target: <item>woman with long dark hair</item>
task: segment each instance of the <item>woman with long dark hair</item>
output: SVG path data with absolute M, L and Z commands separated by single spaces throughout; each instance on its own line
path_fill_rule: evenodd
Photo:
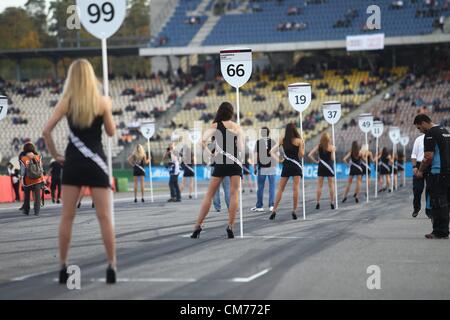
M 228 102 L 223 102 L 219 107 L 214 120 L 211 126 L 204 134 L 202 138 L 202 144 L 206 152 L 208 152 L 207 144 L 210 139 L 214 138 L 215 144 L 213 157 L 214 167 L 208 189 L 201 206 L 200 211 L 194 231 L 190 238 L 199 238 L 203 222 L 209 212 L 213 198 L 221 183 L 224 177 L 230 177 L 230 205 L 228 209 L 228 225 L 226 229 L 228 238 L 234 238 L 233 226 L 234 226 L 236 212 L 238 208 L 238 195 L 242 174 L 242 162 L 239 158 L 240 153 L 242 153 L 244 146 L 242 129 L 238 124 L 232 121 L 234 113 L 232 105 Z
M 349 193 L 353 180 L 356 176 L 356 183 L 355 192 L 353 196 L 357 204 L 359 201 L 358 197 L 362 181 L 362 177 L 365 173 L 364 167 L 362 163 L 362 154 L 359 145 L 357 141 L 353 141 L 352 144 L 351 150 L 347 153 L 343 159 L 343 162 L 350 166 L 350 170 L 346 188 L 344 194 L 342 202 L 346 202 L 348 193 Z
M 296 212 L 298 205 L 299 188 L 300 180 L 303 176 L 303 172 L 300 160 L 304 155 L 304 142 L 296 127 L 295 123 L 290 123 L 286 125 L 284 136 L 280 137 L 279 141 L 272 149 L 270 153 L 273 157 L 278 158 L 283 165 L 280 181 L 278 187 L 276 198 L 273 210 L 269 218 L 271 221 L 275 218 L 277 210 L 287 183 L 290 177 L 293 177 L 293 206 L 292 217 L 295 221 L 297 218 Z M 277 151 L 281 148 L 283 150 L 284 158 L 282 162 L 278 156 Z
M 387 148 L 385 146 L 380 153 L 377 156 L 379 167 L 378 166 L 379 176 L 379 184 L 380 188 L 379 192 L 383 192 L 387 190 L 391 191 L 390 187 L 391 185 L 391 177 L 390 177 L 392 170 L 391 171 L 392 162 L 392 158 Z M 385 185 L 383 188 L 383 180 L 385 180 Z
M 331 209 L 335 209 L 335 205 L 334 202 L 335 198 L 334 181 L 335 174 L 334 169 L 334 155 L 335 147 L 332 145 L 330 135 L 326 132 L 324 132 L 321 137 L 320 142 L 315 148 L 311 150 L 308 156 L 312 161 L 318 164 L 318 179 L 317 183 L 316 206 L 316 210 L 320 209 L 320 201 L 322 193 L 324 178 L 327 177 L 328 183 L 328 187 L 330 195 Z M 318 153 L 318 159 L 316 159 L 314 155 Z

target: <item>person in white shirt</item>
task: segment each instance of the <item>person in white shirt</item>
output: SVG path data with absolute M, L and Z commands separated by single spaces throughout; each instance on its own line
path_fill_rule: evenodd
M 414 210 L 412 215 L 415 219 L 419 213 L 421 209 L 421 199 L 425 186 L 425 180 L 417 178 L 416 174 L 424 157 L 424 133 L 415 139 L 411 156 L 413 168 L 413 190 L 414 198 L 413 202 Z M 427 209 L 426 211 L 427 216 L 430 217 Z

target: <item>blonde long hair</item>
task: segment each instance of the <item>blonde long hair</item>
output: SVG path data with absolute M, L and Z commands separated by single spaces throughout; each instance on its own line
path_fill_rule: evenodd
M 130 160 L 131 158 L 132 162 L 137 163 L 141 162 L 142 160 L 146 158 L 146 156 L 144 148 L 139 144 L 137 144 L 133 151 L 133 152 L 130 156 Z
M 92 66 L 89 61 L 82 59 L 76 59 L 70 66 L 65 84 L 62 97 L 69 102 L 68 116 L 69 116 L 73 124 L 81 129 L 87 128 L 91 126 L 96 116 L 100 115 L 100 103 L 101 95 L 98 88 L 99 83 L 96 77 Z

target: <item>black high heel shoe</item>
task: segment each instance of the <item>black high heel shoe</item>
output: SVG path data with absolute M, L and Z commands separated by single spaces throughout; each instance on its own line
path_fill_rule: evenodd
M 332 210 L 336 209 L 335 208 L 334 204 L 332 202 L 330 205 Z
M 356 197 L 355 198 L 355 202 L 358 203 L 359 203 L 359 199 Z
M 231 228 L 228 226 L 226 230 L 228 239 L 230 239 L 234 238 L 234 234 Z
M 112 284 L 116 283 L 116 270 L 111 266 L 113 265 L 108 265 L 108 267 L 106 271 L 106 283 L 108 284 Z
M 316 209 L 319 210 L 320 209 L 320 205 L 318 202 L 316 205 Z
M 292 218 L 293 220 L 297 220 L 298 219 L 297 216 L 293 210 L 292 214 Z
M 62 284 L 66 284 L 68 279 L 67 267 L 64 263 L 64 265 L 62 265 L 59 273 L 59 283 Z
M 192 233 L 191 238 L 195 239 L 200 238 L 200 233 L 202 230 L 202 228 L 200 227 L 196 228 L 198 229 L 194 229 L 196 230 Z
M 272 211 L 272 213 L 269 218 L 270 220 L 274 220 L 276 215 L 276 212 L 274 211 Z
M 345 197 L 344 199 L 343 197 L 342 203 L 345 203 L 347 199 L 347 197 Z

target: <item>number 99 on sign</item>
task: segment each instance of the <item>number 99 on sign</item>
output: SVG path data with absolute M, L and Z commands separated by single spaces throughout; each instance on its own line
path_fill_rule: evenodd
M 94 24 L 98 23 L 102 16 L 102 14 L 104 15 L 103 20 L 103 21 L 108 22 L 113 21 L 115 12 L 114 7 L 110 2 L 106 2 L 101 5 L 101 9 L 98 4 L 94 3 L 90 4 L 87 9 L 87 11 L 90 17 L 94 17 L 94 19 L 89 21 Z

